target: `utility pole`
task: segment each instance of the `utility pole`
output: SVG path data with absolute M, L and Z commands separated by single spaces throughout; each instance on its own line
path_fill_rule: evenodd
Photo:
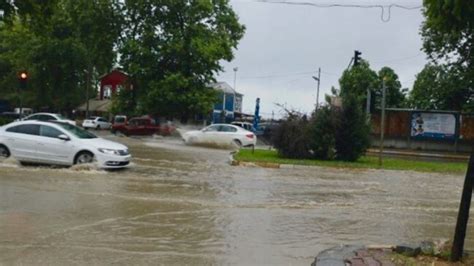
M 385 77 L 383 78 L 382 89 L 382 94 L 381 113 L 381 121 L 380 132 L 379 159 L 379 166 L 382 166 L 382 157 L 384 142 L 384 136 L 385 116 L 385 108 L 386 96 L 386 92 Z
M 235 113 L 236 107 L 235 109 L 236 99 L 236 77 L 238 69 L 238 67 L 234 67 L 233 69 L 234 73 L 234 86 L 233 90 L 234 89 L 233 101 L 233 105 L 234 121 L 235 119 Z
M 23 108 L 22 95 L 24 95 L 24 91 L 25 91 L 27 87 L 28 75 L 26 71 L 22 71 L 19 76 L 19 117 L 22 118 L 23 116 Z
M 316 105 L 316 111 L 318 110 L 319 106 L 319 94 L 320 84 L 321 68 L 318 68 L 318 77 L 313 76 L 312 78 L 317 81 L 317 88 Z
M 86 119 L 89 118 L 89 114 L 90 108 L 89 104 L 90 98 L 89 94 L 91 85 L 91 76 L 92 72 L 91 67 L 88 66 L 88 67 L 86 71 Z
M 451 261 L 458 261 L 463 257 L 464 244 L 469 216 L 471 202 L 473 190 L 474 178 L 474 152 L 471 152 L 467 172 L 465 177 L 459 209 L 457 221 L 455 229 L 455 233 L 452 247 L 451 252 Z
M 370 115 L 371 107 L 370 109 L 371 105 L 371 90 L 369 89 L 367 89 L 367 93 L 366 108 L 366 114 L 367 120 L 370 124 Z

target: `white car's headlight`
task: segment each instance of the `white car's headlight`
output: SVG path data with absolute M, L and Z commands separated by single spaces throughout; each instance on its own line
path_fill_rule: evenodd
M 119 151 L 117 150 L 111 149 L 99 148 L 98 150 L 103 153 L 113 155 L 120 155 Z

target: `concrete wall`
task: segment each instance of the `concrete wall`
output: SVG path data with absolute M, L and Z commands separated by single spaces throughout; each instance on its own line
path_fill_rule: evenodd
M 409 139 L 393 138 L 384 138 L 384 147 L 387 148 L 406 149 L 421 150 L 430 151 L 457 152 L 470 152 L 472 148 L 472 143 L 465 141 L 446 141 L 424 140 Z M 371 146 L 374 148 L 379 148 L 380 136 L 371 135 Z

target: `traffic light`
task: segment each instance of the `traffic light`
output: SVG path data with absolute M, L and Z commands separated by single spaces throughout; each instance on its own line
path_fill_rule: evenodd
M 27 86 L 28 74 L 26 71 L 23 71 L 19 73 L 19 78 L 18 76 L 19 80 L 20 88 L 24 90 L 25 90 Z
M 356 50 L 354 52 L 354 66 L 357 66 L 360 62 L 361 58 L 360 56 L 362 53 L 360 51 Z

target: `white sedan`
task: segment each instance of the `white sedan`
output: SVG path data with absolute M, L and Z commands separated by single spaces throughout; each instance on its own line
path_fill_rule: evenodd
M 257 141 L 255 134 L 238 126 L 227 124 L 213 124 L 201 130 L 195 131 L 189 131 L 183 134 L 183 139 L 186 144 L 217 144 L 224 145 L 235 144 L 240 147 L 255 146 Z
M 7 157 L 11 156 L 21 162 L 27 162 L 51 164 L 68 165 L 90 163 L 97 163 L 100 168 L 122 168 L 129 164 L 131 157 L 127 147 L 122 144 L 100 138 L 87 131 L 64 122 L 21 121 L 8 124 L 0 128 L 0 157 Z
M 68 119 L 60 114 L 54 113 L 34 113 L 36 114 L 32 114 L 21 119 L 21 121 L 33 120 L 42 121 L 55 121 L 64 122 L 72 125 L 76 125 L 75 121 Z
M 99 130 L 102 129 L 110 129 L 111 125 L 105 118 L 101 117 L 97 117 L 93 116 L 83 121 L 82 126 L 84 128 L 91 128 Z

